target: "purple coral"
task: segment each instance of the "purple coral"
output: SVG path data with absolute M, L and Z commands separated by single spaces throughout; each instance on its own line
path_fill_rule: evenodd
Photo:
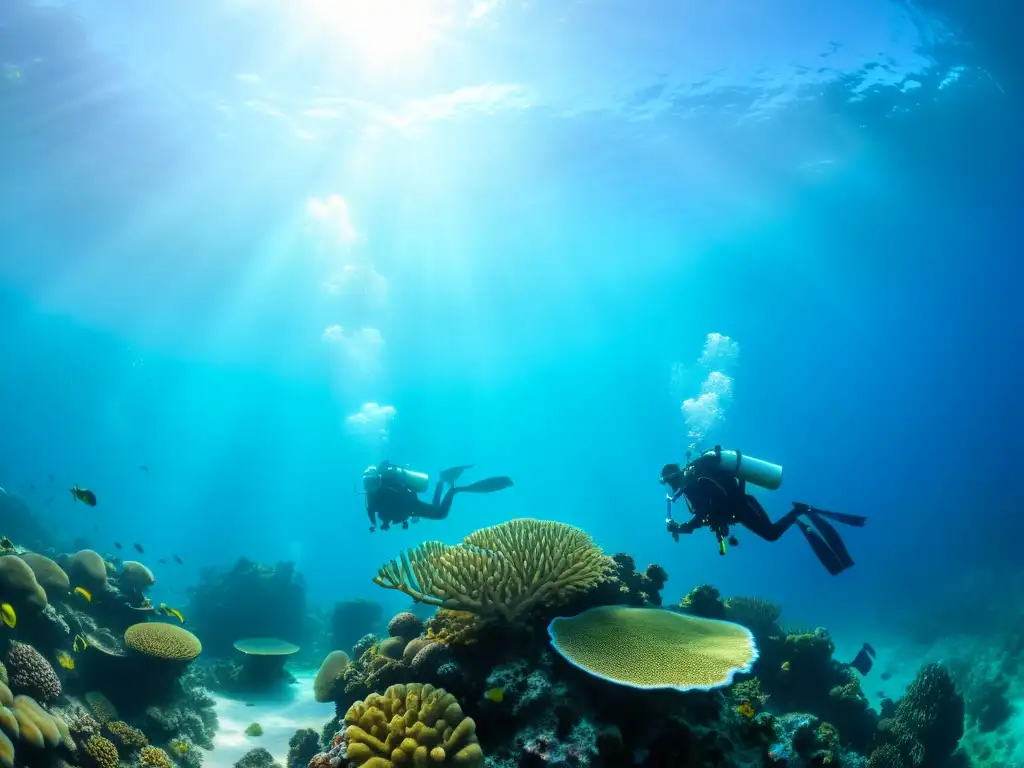
M 30 696 L 40 702 L 52 702 L 59 698 L 62 692 L 61 683 L 54 670 L 47 660 L 32 647 L 22 643 L 12 642 L 9 649 L 6 662 L 9 678 L 9 684 L 12 691 Z

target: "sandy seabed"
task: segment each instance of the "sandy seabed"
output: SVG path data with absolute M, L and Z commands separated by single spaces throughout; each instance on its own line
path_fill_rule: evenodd
M 271 695 L 254 695 L 230 698 L 219 694 L 214 695 L 219 723 L 219 729 L 214 740 L 214 750 L 205 753 L 204 768 L 230 768 L 249 750 L 259 747 L 266 748 L 283 767 L 286 763 L 289 740 L 297 729 L 312 728 L 319 734 L 325 723 L 334 716 L 334 705 L 315 702 L 313 695 L 313 680 L 316 671 L 294 673 L 296 682 Z M 245 729 L 255 722 L 263 728 L 263 734 L 258 737 L 246 736 Z

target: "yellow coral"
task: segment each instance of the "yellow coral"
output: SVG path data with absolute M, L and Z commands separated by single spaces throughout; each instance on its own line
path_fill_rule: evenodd
M 560 602 L 575 592 L 591 588 L 611 577 L 615 565 L 583 530 L 562 523 L 529 519 L 518 519 L 473 532 L 458 545 L 451 546 L 438 542 L 427 542 L 382 566 L 373 581 L 384 588 L 400 590 L 418 601 L 448 609 L 467 610 L 488 617 L 499 616 L 511 622 L 535 607 Z
M 749 630 L 734 623 L 696 617 L 659 609 L 607 606 L 588 610 L 572 618 L 556 618 L 548 625 L 552 646 L 569 662 L 594 676 L 623 685 L 644 689 L 669 688 L 680 690 L 706 690 L 730 684 L 735 673 L 749 671 L 758 657 L 755 641 Z
M 393 768 L 411 763 L 415 767 L 430 765 L 476 768 L 483 765 L 484 757 L 477 740 L 474 720 L 464 715 L 456 699 L 444 690 L 430 685 L 410 684 L 390 686 L 383 695 L 373 694 L 351 706 L 345 716 L 346 757 L 352 764 L 369 768 Z
M 140 754 L 140 764 L 149 768 L 172 768 L 172 764 L 168 755 L 163 749 L 150 746 L 142 747 Z
M 202 644 L 195 635 L 179 626 L 163 623 L 140 623 L 131 626 L 125 631 L 124 638 L 125 645 L 132 650 L 142 654 L 157 658 L 176 661 L 192 661 L 202 652 Z
M 117 720 L 119 716 L 115 706 L 110 702 L 108 698 L 98 691 L 91 691 L 86 693 L 84 697 L 86 702 L 99 723 L 105 723 Z
M 477 641 L 476 633 L 480 625 L 480 621 L 476 614 L 466 611 L 440 609 L 427 621 L 427 638 L 449 646 L 471 645 Z
M 83 750 L 90 764 L 96 768 L 118 768 L 119 762 L 117 750 L 111 741 L 99 735 L 93 735 L 86 740 L 83 746 Z
M 114 721 L 106 724 L 105 728 L 110 739 L 122 752 L 130 752 L 149 745 L 148 739 L 144 733 L 122 721 Z

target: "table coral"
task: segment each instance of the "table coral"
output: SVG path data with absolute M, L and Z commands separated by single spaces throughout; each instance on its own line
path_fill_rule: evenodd
M 684 615 L 659 609 L 607 606 L 588 610 L 572 618 L 555 618 L 548 627 L 552 645 L 569 663 L 595 676 L 619 684 L 643 689 L 672 688 L 679 690 L 706 690 L 730 684 L 736 673 L 750 671 L 759 654 L 752 633 L 746 628 L 727 622 Z
M 345 757 L 352 765 L 385 768 L 410 763 L 415 766 L 436 765 L 455 765 L 467 768 L 476 768 L 483 765 L 484 757 L 476 736 L 474 719 L 467 717 L 453 696 L 442 689 L 415 684 L 390 686 L 383 695 L 372 694 L 364 701 L 353 704 L 345 715 L 343 736 Z
M 124 641 L 126 646 L 137 653 L 162 660 L 189 662 L 199 656 L 202 650 L 202 645 L 198 638 L 190 632 L 178 626 L 172 624 L 152 622 L 146 622 L 130 626 L 124 633 Z

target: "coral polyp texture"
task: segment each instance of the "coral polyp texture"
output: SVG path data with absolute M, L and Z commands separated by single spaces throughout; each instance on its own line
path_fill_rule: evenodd
M 172 661 L 188 662 L 198 657 L 202 650 L 202 645 L 198 638 L 190 632 L 176 625 L 161 623 L 149 622 L 132 625 L 125 631 L 124 638 L 125 645 L 134 652 L 147 656 Z
M 452 546 L 437 542 L 426 542 L 382 566 L 374 582 L 383 587 L 404 592 L 418 601 L 448 609 L 469 611 L 486 617 L 514 621 L 536 607 L 558 604 L 574 594 L 597 586 L 613 575 L 615 564 L 584 531 L 563 523 L 530 519 L 517 519 L 472 533 L 460 544 Z
M 730 684 L 735 674 L 750 671 L 759 655 L 753 634 L 744 627 L 728 622 L 683 615 L 665 610 L 616 606 L 606 606 L 588 610 L 574 617 L 554 619 L 549 626 L 549 635 L 554 649 L 573 665 L 599 678 L 622 685 L 645 689 L 671 688 L 681 691 L 714 689 Z
M 372 694 L 363 701 L 353 704 L 345 715 L 342 736 L 345 758 L 349 764 L 371 768 L 388 768 L 401 765 L 424 766 L 459 766 L 463 768 L 476 768 L 484 764 L 484 755 L 477 740 L 475 721 L 465 716 L 460 705 L 453 696 L 442 689 L 416 683 L 390 686 L 382 695 Z
M 18 693 L 25 693 L 42 702 L 53 702 L 61 695 L 62 686 L 52 666 L 35 648 L 23 643 L 11 642 L 6 659 L 10 688 Z

